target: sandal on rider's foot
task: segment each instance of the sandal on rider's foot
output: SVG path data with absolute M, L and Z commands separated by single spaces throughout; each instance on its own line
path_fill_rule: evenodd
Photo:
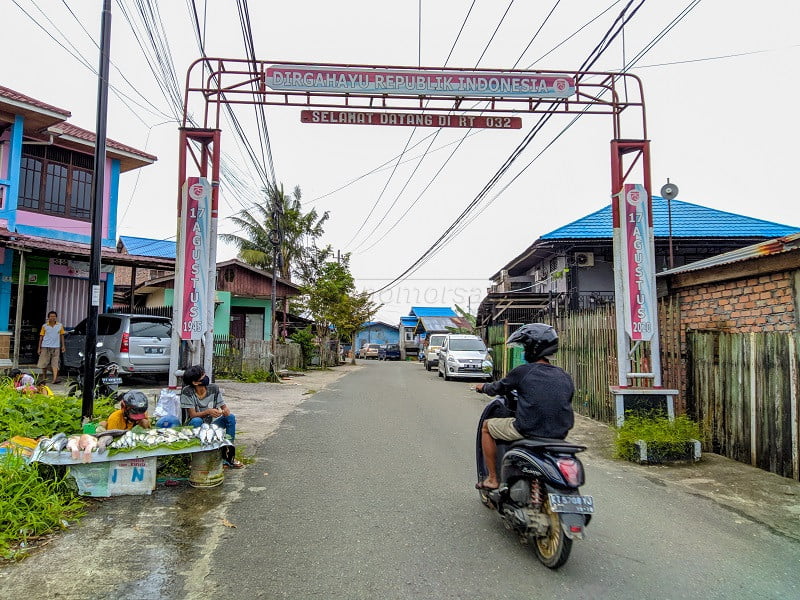
M 488 486 L 483 482 L 479 482 L 475 484 L 475 488 L 479 490 L 480 490 L 490 491 L 498 489 L 499 486 L 493 486 L 495 487 Z
M 239 469 L 244 468 L 245 464 L 236 459 L 233 459 L 229 461 L 225 461 L 225 466 L 226 466 L 233 469 Z

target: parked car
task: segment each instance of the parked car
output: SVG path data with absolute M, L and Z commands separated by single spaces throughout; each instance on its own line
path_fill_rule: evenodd
M 431 334 L 428 341 L 428 345 L 425 351 L 424 360 L 425 369 L 429 371 L 438 366 L 439 359 L 438 358 L 438 353 L 444 340 L 448 334 Z
M 98 347 L 96 359 L 98 365 L 114 362 L 119 365 L 119 375 L 148 374 L 164 374 L 169 372 L 172 321 L 166 317 L 143 315 L 105 313 L 98 316 L 97 342 L 102 342 L 102 346 Z M 86 337 L 86 319 L 65 335 L 64 365 L 71 369 L 79 369 L 81 362 L 80 354 L 84 352 Z
M 401 360 L 401 355 L 400 346 L 397 344 L 385 344 L 380 346 L 379 351 L 379 360 Z
M 364 352 L 364 358 L 368 359 L 372 358 L 373 359 L 379 359 L 379 354 L 380 344 L 366 344 Z
M 477 336 L 462 334 L 448 334 L 445 338 L 439 351 L 438 375 L 446 380 L 454 377 L 465 378 L 476 378 L 491 381 L 493 368 L 491 354 L 485 345 L 482 339 Z

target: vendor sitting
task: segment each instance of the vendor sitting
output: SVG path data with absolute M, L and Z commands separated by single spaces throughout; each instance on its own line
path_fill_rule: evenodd
M 185 370 L 183 376 L 184 387 L 181 392 L 180 402 L 181 408 L 186 410 L 188 418 L 187 424 L 195 428 L 205 423 L 214 424 L 226 430 L 226 434 L 234 441 L 236 433 L 236 419 L 223 400 L 222 393 L 218 386 L 210 383 L 209 377 L 205 373 L 203 367 L 199 365 L 192 365 Z M 223 459 L 227 466 L 234 468 L 242 468 L 244 465 L 234 457 L 235 453 L 233 446 L 228 446 L 223 449 Z
M 150 428 L 151 424 L 147 414 L 148 400 L 144 393 L 137 391 L 128 391 L 122 397 L 119 410 L 112 412 L 104 426 L 107 430 L 118 429 L 128 430 L 136 426 L 146 428 Z

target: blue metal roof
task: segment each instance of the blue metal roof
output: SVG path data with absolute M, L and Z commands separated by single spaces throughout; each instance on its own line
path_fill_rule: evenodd
M 418 317 L 412 316 L 401 316 L 400 319 L 401 325 L 408 327 L 415 327 L 418 321 Z
M 785 236 L 800 231 L 798 228 L 718 210 L 679 200 L 671 200 L 672 236 L 677 238 L 706 237 L 757 237 L 772 238 Z M 611 208 L 610 204 L 597 211 L 541 236 L 542 240 L 569 239 L 611 239 L 613 234 Z M 669 237 L 669 209 L 667 200 L 658 196 L 653 196 L 654 233 L 656 237 Z
M 176 242 L 173 240 L 160 240 L 128 236 L 120 236 L 120 239 L 128 252 L 133 255 L 154 257 L 176 259 Z
M 395 331 L 399 329 L 398 326 L 389 324 L 381 321 L 371 321 L 361 324 L 361 330 L 376 327 L 383 327 L 389 329 L 395 330 Z
M 412 307 L 409 315 L 419 317 L 452 317 L 459 316 L 451 307 Z

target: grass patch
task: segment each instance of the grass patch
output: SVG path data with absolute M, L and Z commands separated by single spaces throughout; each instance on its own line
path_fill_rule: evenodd
M 685 416 L 677 416 L 672 422 L 665 414 L 656 412 L 644 415 L 627 414 L 623 425 L 617 429 L 617 436 L 615 442 L 615 457 L 633 461 L 637 459 L 638 453 L 635 443 L 639 440 L 644 440 L 647 444 L 648 456 L 652 456 L 654 462 L 673 460 L 685 457 L 687 446 L 691 440 L 702 440 L 700 425 Z
M 75 495 L 73 488 L 61 472 L 47 465 L 29 464 L 20 456 L 10 453 L 0 457 L 0 495 L 0 557 L 5 560 L 19 560 L 25 556 L 33 543 L 55 530 L 68 528 L 69 521 L 85 514 L 85 502 Z
M 250 455 L 246 455 L 243 448 L 237 445 L 235 453 L 235 458 L 244 464 L 247 465 L 251 464 L 255 462 L 255 457 Z
M 85 501 L 79 496 L 71 478 L 66 478 L 66 469 L 37 463 L 27 464 L 23 458 L 13 453 L 0 455 L 0 560 L 18 560 L 24 557 L 32 545 L 54 531 L 68 527 L 69 522 L 85 514 Z M 5 379 L 0 385 L 0 441 L 19 436 L 35 439 L 61 432 L 68 434 L 78 433 L 82 430 L 81 417 L 82 399 L 76 397 L 52 396 L 35 393 L 20 393 L 13 386 L 10 379 Z M 96 398 L 94 404 L 94 423 L 106 418 L 114 409 L 114 398 Z
M 227 374 L 227 377 L 235 381 L 246 383 L 260 383 L 264 382 L 275 383 L 281 383 L 280 377 L 275 373 L 270 370 L 259 369 L 254 371 L 239 373 L 231 373 Z
M 80 432 L 82 428 L 81 421 L 82 399 L 77 397 L 51 396 L 40 394 L 23 394 L 15 390 L 10 383 L 0 385 L 0 441 L 18 435 L 35 439 L 42 436 L 50 436 L 58 432 L 64 432 L 68 434 Z M 94 404 L 95 422 L 107 418 L 114 409 L 114 398 L 96 398 Z

